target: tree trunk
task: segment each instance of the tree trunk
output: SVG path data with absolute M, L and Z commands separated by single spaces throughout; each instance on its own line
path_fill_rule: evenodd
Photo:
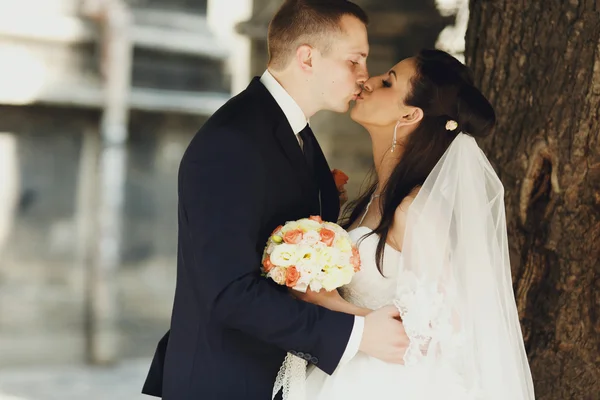
M 470 0 L 471 12 L 466 41 L 466 62 L 473 69 L 476 83 L 495 106 L 498 122 L 495 134 L 480 143 L 505 185 L 508 230 L 515 292 L 538 400 L 585 400 L 600 399 L 600 273 L 600 78 L 600 0 Z

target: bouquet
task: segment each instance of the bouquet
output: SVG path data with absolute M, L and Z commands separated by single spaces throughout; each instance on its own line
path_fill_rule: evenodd
M 350 283 L 353 276 L 360 268 L 360 260 L 357 248 L 353 244 L 347 232 L 337 224 L 323 221 L 318 215 L 290 222 L 276 228 L 268 239 L 262 259 L 262 270 L 264 275 L 279 284 L 303 292 L 309 289 L 317 292 L 323 289 L 330 291 Z
M 358 250 L 353 244 L 347 232 L 337 224 L 323 221 L 318 215 L 290 222 L 276 228 L 268 239 L 263 255 L 262 264 L 263 274 L 277 283 L 302 292 L 307 290 L 318 291 L 322 290 L 331 291 L 349 283 L 356 272 L 360 270 L 360 260 Z M 276 378 L 272 398 L 283 388 L 283 398 L 287 400 L 305 400 L 306 360 L 292 352 L 287 354 Z

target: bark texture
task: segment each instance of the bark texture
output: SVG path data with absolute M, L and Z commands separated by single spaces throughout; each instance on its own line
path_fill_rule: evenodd
M 600 399 L 600 261 L 600 12 L 600 0 L 470 0 L 470 18 L 466 40 L 466 62 L 473 70 L 476 83 L 494 104 L 499 119 L 494 135 L 480 143 L 505 184 L 508 229 L 515 292 L 538 400 L 585 400 Z

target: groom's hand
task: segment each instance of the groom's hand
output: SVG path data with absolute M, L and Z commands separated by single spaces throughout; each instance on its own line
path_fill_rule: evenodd
M 399 312 L 395 306 L 387 306 L 372 312 L 365 317 L 365 322 L 363 334 L 359 350 L 371 356 L 386 362 L 400 364 L 404 364 L 404 356 L 409 344 L 409 339 L 400 320 Z

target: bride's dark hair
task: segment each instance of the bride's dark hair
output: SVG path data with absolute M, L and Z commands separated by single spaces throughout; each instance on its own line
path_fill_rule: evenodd
M 416 73 L 411 79 L 411 91 L 404 100 L 405 104 L 423 109 L 423 117 L 419 124 L 406 140 L 402 157 L 392 173 L 381 193 L 381 209 L 382 217 L 380 223 L 369 235 L 376 234 L 380 237 L 376 252 L 376 260 L 379 271 L 383 274 L 382 263 L 388 234 L 394 220 L 395 211 L 400 204 L 411 192 L 424 183 L 426 179 L 460 131 L 475 137 L 484 137 L 491 133 L 496 121 L 493 107 L 480 91 L 474 86 L 470 70 L 456 59 L 447 53 L 439 50 L 423 50 L 415 57 L 416 65 Z M 377 186 L 378 182 L 374 182 L 359 198 L 349 204 L 344 213 L 342 225 L 347 228 L 361 216 Z M 449 119 L 458 122 L 458 128 L 452 131 L 445 129 Z

